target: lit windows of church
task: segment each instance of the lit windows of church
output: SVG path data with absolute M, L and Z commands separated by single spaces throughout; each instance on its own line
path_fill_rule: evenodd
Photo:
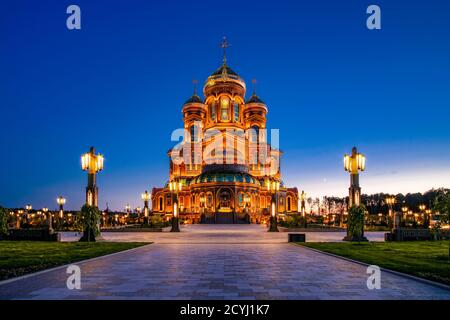
M 234 108 L 234 122 L 239 122 L 239 104 L 236 102 L 235 101 Z
M 223 98 L 222 97 L 220 106 L 221 114 L 221 120 L 224 121 L 229 121 L 229 99 L 227 98 Z
M 211 120 L 214 121 L 216 120 L 216 105 L 215 101 L 213 101 L 210 106 L 210 112 Z

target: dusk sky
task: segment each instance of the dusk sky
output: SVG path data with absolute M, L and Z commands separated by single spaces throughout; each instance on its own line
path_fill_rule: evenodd
M 354 145 L 367 156 L 367 169 L 360 178 L 363 193 L 394 193 L 423 192 L 434 187 L 450 187 L 450 2 L 445 0 L 409 1 L 266 1 L 93 1 L 35 1 L 12 0 L 0 2 L 0 106 L 1 110 L 0 205 L 8 207 L 23 207 L 30 202 L 34 208 L 56 208 L 56 197 L 61 194 L 67 198 L 67 209 L 79 209 L 84 201 L 86 174 L 80 169 L 80 155 L 93 146 L 105 156 L 105 170 L 98 176 L 100 209 L 108 202 L 111 209 L 122 209 L 127 202 L 134 207 L 141 204 L 140 193 L 164 185 L 169 175 L 168 149 L 177 143 L 170 141 L 172 131 L 182 126 L 181 106 L 192 94 L 192 79 L 198 79 L 200 88 L 208 76 L 219 67 L 222 61 L 221 38 L 226 35 L 231 46 L 228 50 L 228 63 L 247 83 L 247 97 L 251 92 L 251 79 L 257 79 L 257 93 L 268 105 L 268 127 L 280 129 L 280 146 L 284 153 L 281 164 L 282 177 L 286 185 L 298 187 L 310 196 L 348 195 L 349 176 L 343 169 L 342 158 Z M 66 25 L 66 9 L 71 3 L 81 7 L 81 30 L 67 30 Z M 368 30 L 366 9 L 372 3 L 381 7 L 382 30 Z

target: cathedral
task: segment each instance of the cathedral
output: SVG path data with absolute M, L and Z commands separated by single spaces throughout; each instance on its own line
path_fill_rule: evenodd
M 182 141 L 168 151 L 170 162 L 169 180 L 164 187 L 152 189 L 152 212 L 169 219 L 175 215 L 184 223 L 266 223 L 274 209 L 279 217 L 298 213 L 298 188 L 287 188 L 281 180 L 280 165 L 281 151 L 278 147 L 278 134 L 266 129 L 267 105 L 256 95 L 256 91 L 246 100 L 246 84 L 242 78 L 227 65 L 225 51 L 223 64 L 207 78 L 203 88 L 203 99 L 194 90 L 194 94 L 183 104 L 182 111 L 184 126 L 182 133 Z M 272 185 L 277 185 L 276 193 L 270 190 Z

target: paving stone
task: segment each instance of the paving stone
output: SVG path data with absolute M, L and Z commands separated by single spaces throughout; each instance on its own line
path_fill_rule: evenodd
M 183 229 L 179 234 L 168 233 L 141 235 L 137 237 L 151 237 L 155 243 L 138 249 L 86 262 L 77 263 L 82 269 L 81 290 L 70 290 L 66 288 L 67 275 L 64 269 L 59 269 L 0 285 L 0 299 L 174 299 L 194 299 L 198 300 L 223 299 L 386 299 L 450 299 L 450 291 L 441 288 L 382 271 L 381 290 L 369 290 L 366 286 L 367 274 L 364 266 L 320 253 L 282 241 L 288 235 L 268 233 L 259 226 L 250 226 L 201 226 L 206 228 Z M 136 241 L 136 235 L 121 235 L 115 235 L 114 240 Z M 326 235 L 332 238 L 337 235 Z

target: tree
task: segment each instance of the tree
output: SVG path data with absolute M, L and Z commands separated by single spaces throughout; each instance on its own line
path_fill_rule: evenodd
M 98 208 L 94 206 L 90 206 L 85 204 L 81 209 L 80 216 L 77 222 L 79 226 L 83 232 L 83 236 L 81 237 L 80 241 L 85 241 L 89 242 L 92 241 L 96 241 L 96 236 L 100 236 L 100 231 L 98 225 L 100 217 L 100 212 Z
M 450 222 L 450 191 L 448 190 L 440 189 L 437 194 L 434 200 L 434 210 L 439 212 L 440 214 L 440 222 L 442 223 L 449 224 Z M 450 261 L 450 242 L 449 244 L 449 253 L 448 257 Z
M 5 239 L 6 239 L 8 232 L 7 212 L 7 210 L 0 206 L 0 240 Z

